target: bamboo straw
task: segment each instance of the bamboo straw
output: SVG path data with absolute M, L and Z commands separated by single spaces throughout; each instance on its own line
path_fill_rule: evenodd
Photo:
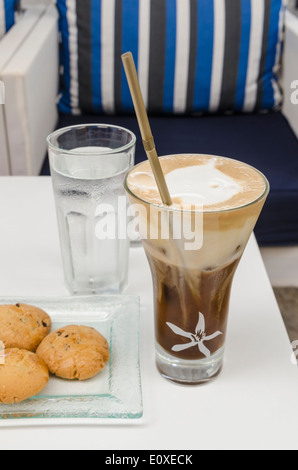
M 172 201 L 165 179 L 158 156 L 155 145 L 149 121 L 144 102 L 141 90 L 133 57 L 131 52 L 128 52 L 122 55 L 122 59 L 129 86 L 142 137 L 144 148 L 151 166 L 154 177 L 163 203 L 168 206 L 172 206 Z
M 155 145 L 141 90 L 133 57 L 131 52 L 128 52 L 122 55 L 122 59 L 129 86 L 140 129 L 143 141 L 144 148 L 148 157 L 163 204 L 169 206 L 173 204 L 165 179 L 158 156 Z M 184 277 L 190 288 L 196 302 L 198 302 L 198 295 L 196 287 L 186 266 L 183 254 L 173 237 L 173 232 L 172 221 L 170 221 L 171 237 L 169 241 L 176 250 L 178 258 L 179 258 L 184 271 Z M 188 312 L 188 306 L 185 300 L 185 290 L 183 286 L 180 286 L 181 279 L 179 278 L 176 285 L 180 300 L 181 307 L 184 317 L 187 318 Z

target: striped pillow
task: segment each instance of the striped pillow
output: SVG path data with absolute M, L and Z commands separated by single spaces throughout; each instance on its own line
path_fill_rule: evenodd
M 14 25 L 15 19 L 15 6 L 17 2 L 17 0 L 0 0 L 0 39 L 4 36 L 9 29 Z
M 236 111 L 250 112 L 279 107 L 282 99 L 276 76 L 279 69 L 281 57 L 285 0 L 57 0 L 60 16 L 60 27 L 62 35 L 63 88 L 60 103 L 60 111 L 66 113 L 129 113 L 134 111 L 120 56 L 122 52 L 132 51 L 135 59 L 146 106 L 150 113 L 160 113 L 181 114 L 203 112 Z

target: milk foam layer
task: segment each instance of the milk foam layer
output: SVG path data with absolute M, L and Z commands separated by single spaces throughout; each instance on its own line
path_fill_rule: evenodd
M 202 198 L 205 198 L 203 209 L 203 244 L 201 248 L 195 251 L 188 251 L 184 249 L 185 239 L 172 241 L 160 238 L 156 239 L 148 237 L 146 227 L 152 227 L 156 230 L 159 223 L 157 215 L 161 213 L 161 218 L 168 213 L 168 208 L 162 204 L 151 170 L 149 162 L 145 162 L 131 170 L 127 178 L 127 184 L 131 192 L 130 197 L 131 203 L 142 206 L 143 210 L 140 214 L 140 232 L 148 255 L 163 263 L 165 267 L 172 265 L 193 270 L 195 277 L 199 271 L 212 272 L 239 259 L 243 252 L 253 230 L 268 194 L 268 190 L 265 178 L 255 169 L 243 163 L 221 157 L 191 155 L 161 157 L 161 164 L 168 183 L 173 201 L 173 209 L 182 208 L 187 203 L 188 212 L 183 215 L 187 223 L 189 219 L 193 222 L 196 216 L 194 212 L 189 212 L 189 204 L 199 204 L 198 211 L 202 211 Z
M 204 165 L 187 167 L 174 170 L 167 174 L 166 181 L 170 192 L 176 200 L 180 199 L 182 204 L 197 204 L 210 205 L 227 201 L 240 192 L 241 188 L 234 179 L 215 168 L 215 160 L 211 160 L 210 162 Z
M 161 163 L 174 206 L 181 207 L 191 204 L 204 206 L 204 210 L 211 211 L 232 209 L 246 205 L 256 200 L 265 192 L 266 186 L 263 176 L 255 169 L 243 163 L 220 157 L 197 155 L 186 155 L 182 156 L 171 156 L 162 158 Z M 149 163 L 145 162 L 132 171 L 128 179 L 128 186 L 137 197 L 154 204 L 162 204 Z

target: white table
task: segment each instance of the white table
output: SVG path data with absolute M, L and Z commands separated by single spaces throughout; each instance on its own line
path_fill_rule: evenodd
M 16 427 L 14 423 L 0 426 L 0 449 L 102 449 L 106 450 L 163 449 L 181 450 L 202 449 L 297 449 L 298 385 L 298 369 L 292 364 L 290 343 L 254 238 L 252 238 L 235 279 L 232 302 L 225 366 L 219 378 L 207 385 L 200 387 L 184 387 L 172 384 L 163 379 L 155 369 L 151 276 L 142 248 L 131 250 L 130 284 L 127 293 L 141 295 L 141 357 L 144 411 L 144 417 L 140 423 L 132 424 L 88 425 L 50 426 L 45 424 L 34 427 Z M 1 229 L 0 234 L 0 295 L 33 296 L 64 296 L 68 294 L 64 286 L 53 198 L 49 178 L 0 178 Z

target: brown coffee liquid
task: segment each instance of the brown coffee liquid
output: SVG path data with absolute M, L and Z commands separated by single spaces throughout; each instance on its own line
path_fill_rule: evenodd
M 234 260 L 232 263 L 218 269 L 211 269 L 207 271 L 192 270 L 187 273 L 192 280 L 190 288 L 182 269 L 174 265 L 166 264 L 160 260 L 147 254 L 152 273 L 155 296 L 155 317 L 156 339 L 160 346 L 170 354 L 184 360 L 200 360 L 206 358 L 208 352 L 212 355 L 224 346 L 228 320 L 230 294 L 234 275 L 239 263 L 240 259 Z M 205 331 L 197 331 L 200 313 L 204 315 L 205 325 Z M 183 336 L 172 330 L 168 322 L 186 333 L 188 337 Z M 180 348 L 188 345 L 187 349 L 179 351 L 173 351 L 173 347 L 177 346 Z M 206 348 L 204 353 L 200 352 L 199 344 Z M 213 336 L 217 333 L 219 334 L 211 340 L 207 338 Z

